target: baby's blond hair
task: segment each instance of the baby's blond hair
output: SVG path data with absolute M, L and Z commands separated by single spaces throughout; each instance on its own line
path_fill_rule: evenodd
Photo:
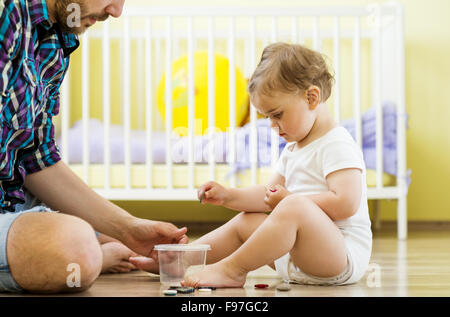
M 324 58 L 321 54 L 305 47 L 301 45 L 284 43 L 275 43 L 265 47 L 260 61 L 249 82 L 248 90 L 251 96 L 254 93 L 261 93 L 265 95 L 272 96 L 274 91 L 282 91 L 290 93 L 299 93 L 306 90 L 312 85 L 319 87 L 321 94 L 321 102 L 325 102 L 330 97 L 332 88 L 334 82 L 334 78 L 330 73 Z

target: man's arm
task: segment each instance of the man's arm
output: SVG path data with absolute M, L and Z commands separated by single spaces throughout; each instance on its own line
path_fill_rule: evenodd
M 96 230 L 122 242 L 132 250 L 141 255 L 148 256 L 154 253 L 153 248 L 155 244 L 180 243 L 187 243 L 186 227 L 179 229 L 170 223 L 137 218 L 100 196 L 88 186 L 61 161 L 40 171 L 27 175 L 24 186 L 34 195 L 52 209 L 82 218 L 92 225 Z
M 81 180 L 77 175 L 73 173 L 65 163 L 59 162 L 38 172 L 27 175 L 25 182 L 25 187 L 34 195 L 52 209 L 79 217 L 85 220 L 92 225 L 94 229 L 119 240 L 123 241 L 125 232 L 127 231 L 134 217 L 122 209 L 99 195 Z

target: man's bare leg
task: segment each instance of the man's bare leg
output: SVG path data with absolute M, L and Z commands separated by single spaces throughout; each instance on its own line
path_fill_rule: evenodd
M 293 194 L 282 200 L 274 210 L 241 247 L 229 256 L 214 264 L 206 266 L 203 271 L 186 278 L 182 285 L 196 286 L 205 285 L 221 287 L 242 287 L 245 283 L 247 273 L 264 265 L 271 263 L 285 254 L 290 252 L 295 264 L 306 273 L 322 277 L 331 277 L 343 272 L 347 263 L 344 239 L 340 231 L 327 215 L 313 202 L 306 197 Z
M 19 216 L 12 224 L 9 231 L 7 241 L 7 257 L 11 273 L 15 281 L 25 290 L 34 293 L 78 292 L 88 289 L 99 275 L 102 267 L 102 252 L 93 228 L 85 221 L 79 218 L 61 213 L 31 212 Z M 67 283 L 70 274 L 76 270 L 76 266 L 68 266 L 72 264 L 78 265 L 80 276 L 79 287 Z

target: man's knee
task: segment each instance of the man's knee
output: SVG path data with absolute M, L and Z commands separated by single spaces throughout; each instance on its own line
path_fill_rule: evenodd
M 73 216 L 54 213 L 27 213 L 17 218 L 12 224 L 8 234 L 7 247 L 7 257 L 11 273 L 16 282 L 24 289 L 31 292 L 48 293 L 81 291 L 90 287 L 100 273 L 102 265 L 102 252 L 93 228 L 85 221 Z

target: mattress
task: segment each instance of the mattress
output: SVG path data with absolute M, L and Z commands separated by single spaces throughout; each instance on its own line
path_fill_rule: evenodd
M 88 168 L 89 175 L 87 182 L 90 187 L 95 189 L 105 187 L 105 166 L 102 164 L 91 164 Z M 130 164 L 131 188 L 147 188 L 147 174 L 146 165 L 142 164 Z M 168 172 L 166 164 L 152 164 L 152 187 L 160 189 L 167 188 L 168 184 Z M 189 176 L 189 167 L 185 164 L 174 164 L 172 173 L 173 177 L 173 188 L 188 188 Z M 110 184 L 111 188 L 125 188 L 126 172 L 126 167 L 122 164 L 112 164 L 110 167 Z M 205 164 L 199 164 L 194 166 L 194 186 L 198 187 L 206 182 L 211 180 L 210 173 L 210 167 Z M 214 169 L 215 173 L 215 180 L 226 186 L 230 186 L 230 178 L 228 176 L 231 170 L 230 166 L 226 164 L 216 164 Z M 236 175 L 236 187 L 246 187 L 251 185 L 251 174 L 250 170 L 246 170 Z M 257 168 L 257 183 L 263 184 L 271 177 L 273 170 L 267 167 Z M 367 187 L 376 187 L 376 174 L 375 170 L 367 169 Z M 383 180 L 383 186 L 391 186 L 396 184 L 396 177 L 392 175 L 384 173 L 382 178 Z M 68 166 L 81 178 L 84 179 L 84 168 L 82 164 L 72 164 Z

